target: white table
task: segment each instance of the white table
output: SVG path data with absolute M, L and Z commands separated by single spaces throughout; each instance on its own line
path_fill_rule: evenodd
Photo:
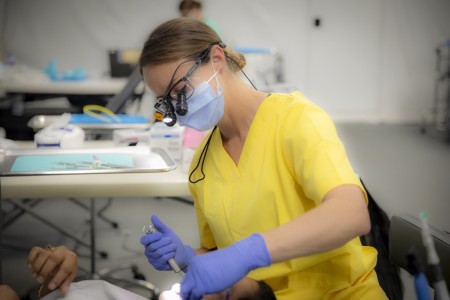
M 187 175 L 178 168 L 172 171 L 160 173 L 99 174 L 77 175 L 52 175 L 30 176 L 10 176 L 1 178 L 1 199 L 14 198 L 54 198 L 77 197 L 178 197 L 189 196 L 189 190 L 187 184 Z

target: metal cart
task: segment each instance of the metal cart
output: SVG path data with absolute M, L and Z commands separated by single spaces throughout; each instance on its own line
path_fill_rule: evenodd
M 430 130 L 443 136 L 444 140 L 450 143 L 450 38 L 441 43 L 436 49 L 436 74 L 433 103 L 431 111 L 431 120 L 427 121 L 425 116 L 421 128 L 421 133 L 425 134 L 426 132 Z

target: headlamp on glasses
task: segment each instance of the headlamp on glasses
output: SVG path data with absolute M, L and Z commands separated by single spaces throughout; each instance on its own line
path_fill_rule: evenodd
M 161 97 L 161 99 L 158 99 L 155 105 L 155 110 L 154 117 L 156 120 L 164 122 L 167 126 L 172 127 L 176 122 L 176 115 L 173 109 L 173 105 L 168 100 Z
M 214 42 L 200 54 L 193 65 L 184 76 L 171 86 L 169 86 L 164 96 L 158 97 L 155 106 L 155 110 L 154 118 L 165 123 L 167 126 L 171 127 L 176 123 L 177 119 L 176 115 L 185 116 L 188 111 L 188 105 L 187 100 L 193 95 L 194 88 L 188 79 L 193 73 L 204 61 L 208 59 L 211 49 L 214 45 L 218 45 L 222 48 L 226 47 L 225 43 L 218 42 Z M 180 86 L 180 84 L 184 84 L 180 90 L 176 91 L 176 87 Z M 177 70 L 176 69 L 170 82 L 172 82 Z M 183 64 L 182 63 L 177 69 Z

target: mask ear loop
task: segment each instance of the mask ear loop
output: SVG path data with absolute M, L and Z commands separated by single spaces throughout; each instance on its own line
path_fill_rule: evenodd
M 212 79 L 214 77 L 216 81 L 217 85 L 218 88 L 220 85 L 218 79 L 216 75 L 218 74 L 218 70 L 215 70 L 212 60 L 213 59 L 210 59 L 211 65 L 214 72 L 210 79 L 208 79 L 207 83 L 209 83 Z
M 216 79 L 217 85 L 218 86 L 219 86 L 219 82 L 216 75 L 218 72 L 219 71 L 214 71 L 214 72 L 212 76 L 205 82 L 208 83 L 214 78 Z M 214 70 L 214 68 L 212 69 Z
M 205 82 L 208 84 L 209 84 L 213 78 L 213 76 L 216 80 L 217 86 L 217 94 L 219 94 L 219 90 L 220 86 L 218 79 L 216 75 L 218 72 L 219 71 L 215 71 L 213 75 Z M 213 69 L 214 71 L 214 68 Z

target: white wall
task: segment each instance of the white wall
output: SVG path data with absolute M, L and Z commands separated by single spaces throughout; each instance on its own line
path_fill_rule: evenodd
M 6 0 L 0 0 L 0 57 L 4 57 L 5 56 L 4 47 L 5 46 L 4 39 L 4 26 L 6 22 L 5 21 L 6 17 L 5 19 L 6 12 L 5 14 L 5 6 Z
M 95 76 L 109 70 L 107 50 L 111 48 L 140 48 L 147 34 L 158 24 L 176 15 L 177 0 L 134 0 L 130 1 L 112 0 L 41 0 L 37 1 L 27 0 L 7 0 L 7 9 L 5 35 L 6 48 L 14 53 L 17 60 L 34 68 L 42 69 L 51 59 L 55 59 L 61 69 L 68 69 L 78 67 L 82 67 Z
M 379 63 L 380 59 L 379 47 L 381 43 L 380 30 L 382 7 L 382 1 L 364 0 L 338 0 L 339 5 L 330 5 L 330 1 L 326 0 L 311 1 L 310 14 L 310 29 L 308 37 L 308 48 L 306 93 L 320 105 L 326 108 L 337 120 L 374 120 L 378 119 L 379 89 L 378 75 L 381 71 Z M 320 26 L 312 27 L 312 19 L 318 19 L 322 22 Z
M 450 36 L 450 0 L 312 0 L 203 0 L 206 15 L 219 25 L 224 40 L 228 45 L 243 47 L 277 47 L 285 59 L 285 79 L 296 86 L 314 101 L 323 107 L 338 121 L 403 122 L 418 122 L 425 111 L 431 107 L 433 96 L 435 57 L 435 48 L 442 39 Z M 83 67 L 92 75 L 105 74 L 108 70 L 107 50 L 111 48 L 140 48 L 148 33 L 163 21 L 178 16 L 178 0 L 38 0 L 2 0 L 5 1 L 4 49 L 14 52 L 17 61 L 41 70 L 52 59 L 56 59 L 61 70 Z M 317 28 L 312 25 L 315 17 L 320 17 L 323 25 Z
M 435 49 L 444 38 L 450 38 L 450 0 L 399 0 L 391 1 L 385 0 L 382 19 L 382 43 L 380 47 L 381 54 L 380 91 L 380 109 L 379 113 L 382 120 L 407 120 L 416 118 L 424 112 L 429 112 L 432 104 L 436 74 L 435 70 L 436 60 Z

